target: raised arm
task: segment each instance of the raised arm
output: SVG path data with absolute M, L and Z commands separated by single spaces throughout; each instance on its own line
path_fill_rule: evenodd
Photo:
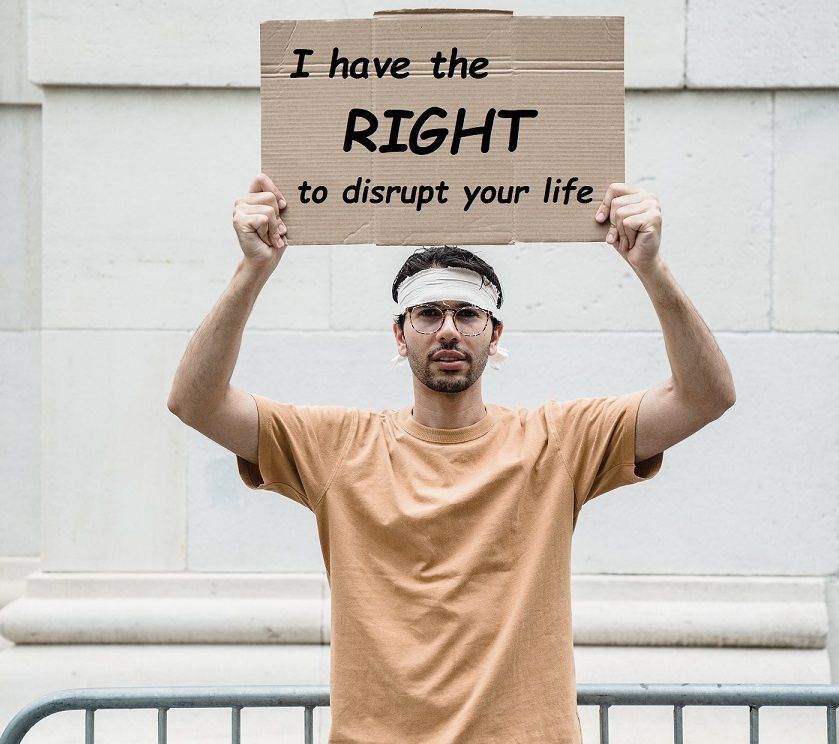
M 236 200 L 233 215 L 233 224 L 243 253 L 243 257 L 226 289 L 192 337 L 178 367 L 168 401 L 168 409 L 185 423 L 228 449 L 253 463 L 257 464 L 258 426 L 257 411 L 253 397 L 229 384 L 238 358 L 243 331 L 259 293 L 278 264 L 287 246 L 285 238 L 286 228 L 279 215 L 286 203 L 282 194 L 268 177 L 261 173 L 252 183 L 248 194 Z
M 660 253 L 661 227 L 661 209 L 656 195 L 623 184 L 611 184 L 594 218 L 599 222 L 611 222 L 607 240 L 633 269 L 647 291 L 659 319 L 672 374 L 665 382 L 648 390 L 639 407 L 636 428 L 636 464 L 683 440 L 720 416 L 735 403 L 736 397 L 731 370 L 712 333 L 689 298 L 677 283 Z

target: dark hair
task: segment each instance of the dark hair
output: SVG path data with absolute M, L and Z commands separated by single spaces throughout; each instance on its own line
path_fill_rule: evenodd
M 419 248 L 410 255 L 397 274 L 392 285 L 392 297 L 395 302 L 398 298 L 397 288 L 404 280 L 422 270 L 435 267 L 444 268 L 451 267 L 469 269 L 481 275 L 486 282 L 493 284 L 498 293 L 498 309 L 503 302 L 503 294 L 499 280 L 493 268 L 478 256 L 467 250 L 456 246 L 440 245 Z M 405 313 L 393 317 L 402 329 L 404 324 Z M 493 331 L 501 321 L 493 316 L 492 321 Z

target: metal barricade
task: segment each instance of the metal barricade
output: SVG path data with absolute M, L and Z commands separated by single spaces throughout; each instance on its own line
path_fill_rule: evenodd
M 673 706 L 673 744 L 683 744 L 683 709 L 687 706 L 733 706 L 749 708 L 749 744 L 759 744 L 759 711 L 761 707 L 793 706 L 824 707 L 826 711 L 826 744 L 837 744 L 836 710 L 839 705 L 839 685 L 687 684 L 628 684 L 600 685 L 578 684 L 578 705 L 599 706 L 600 744 L 609 744 L 609 707 L 619 705 L 642 705 Z
M 168 687 L 85 688 L 59 691 L 35 700 L 17 713 L 0 736 L 0 744 L 18 744 L 37 722 L 54 713 L 72 710 L 85 710 L 85 744 L 94 744 L 94 711 L 108 709 L 158 709 L 158 744 L 167 744 L 167 711 L 174 708 L 231 708 L 231 743 L 239 744 L 241 740 L 241 710 L 246 707 L 303 707 L 304 744 L 313 744 L 313 713 L 315 708 L 329 705 L 329 686 L 237 686 L 207 687 L 178 686 Z M 759 712 L 761 707 L 792 706 L 824 707 L 826 711 L 826 744 L 837 744 L 836 710 L 839 705 L 839 685 L 651 684 L 582 684 L 577 687 L 578 705 L 599 707 L 600 744 L 609 743 L 609 709 L 614 706 L 673 706 L 674 744 L 683 744 L 683 711 L 686 706 L 726 706 L 749 707 L 750 744 L 759 744 Z

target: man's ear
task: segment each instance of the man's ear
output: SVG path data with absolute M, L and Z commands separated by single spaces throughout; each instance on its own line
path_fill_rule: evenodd
M 397 345 L 397 349 L 400 356 L 407 357 L 407 347 L 404 336 L 404 332 L 397 322 L 393 322 L 392 328 Z
M 491 342 L 489 348 L 489 354 L 493 356 L 496 352 L 499 340 L 503 331 L 503 322 L 499 322 L 497 326 L 493 329 Z

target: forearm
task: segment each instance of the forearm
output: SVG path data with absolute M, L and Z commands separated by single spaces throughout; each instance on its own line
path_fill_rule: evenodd
M 734 381 L 729 366 L 713 335 L 690 300 L 675 280 L 664 260 L 660 259 L 653 268 L 643 273 L 636 272 L 649 295 L 661 324 L 666 350 L 671 368 L 674 390 L 687 400 L 695 402 L 697 406 L 712 412 L 719 412 L 733 404 L 735 397 Z
M 193 335 L 177 369 L 168 403 L 169 409 L 181 418 L 186 419 L 211 410 L 221 402 L 229 389 L 230 380 L 238 358 L 244 328 L 259 294 L 270 274 L 259 270 L 243 259 L 238 265 L 232 279 L 215 305 Z

